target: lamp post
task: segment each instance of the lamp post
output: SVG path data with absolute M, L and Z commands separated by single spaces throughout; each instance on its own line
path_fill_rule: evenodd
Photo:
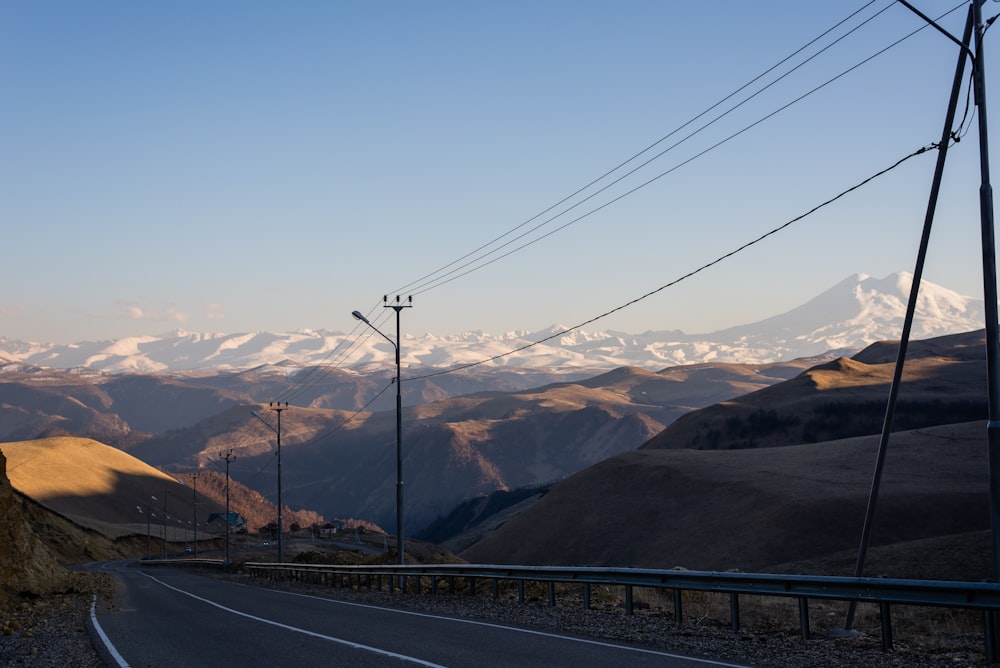
M 402 446 L 402 408 L 400 374 L 400 314 L 403 308 L 412 307 L 412 296 L 408 297 L 407 302 L 402 304 L 397 294 L 395 303 L 390 304 L 386 295 L 384 299 L 384 308 L 393 308 L 396 313 L 396 338 L 395 342 L 373 325 L 366 317 L 356 310 L 352 312 L 353 317 L 367 325 L 392 344 L 395 350 L 396 378 L 396 453 L 397 475 L 396 498 L 396 524 L 398 561 L 400 565 L 404 565 L 403 520 L 403 469 Z
M 277 438 L 277 503 L 278 507 L 277 520 L 278 563 L 283 563 L 283 521 L 282 498 L 281 453 L 281 412 L 289 407 L 286 401 L 283 406 L 280 402 L 269 402 L 269 408 L 277 413 L 277 428 L 274 427 L 256 411 L 252 411 L 253 415 L 275 433 Z

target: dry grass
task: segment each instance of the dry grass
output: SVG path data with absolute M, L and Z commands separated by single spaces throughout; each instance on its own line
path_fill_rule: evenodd
M 147 532 L 147 519 L 152 519 L 150 529 L 155 536 L 161 535 L 163 507 L 167 508 L 167 541 L 189 541 L 194 536 L 189 524 L 193 499 L 191 489 L 170 476 L 117 449 L 87 438 L 57 437 L 28 441 L 0 443 L 0 448 L 7 460 L 7 475 L 14 489 L 45 507 L 83 526 L 100 532 L 113 540 L 130 534 L 143 535 Z M 199 514 L 204 515 L 221 510 L 216 504 L 199 496 Z M 146 515 L 150 511 L 157 516 L 154 520 Z
M 175 482 L 172 478 L 122 451 L 90 439 L 70 437 L 58 437 L 28 441 L 1 443 L 0 448 L 8 460 L 7 473 L 14 488 L 44 505 L 48 501 L 70 496 L 83 498 L 114 493 L 121 479 L 126 476 L 148 477 L 160 485 Z

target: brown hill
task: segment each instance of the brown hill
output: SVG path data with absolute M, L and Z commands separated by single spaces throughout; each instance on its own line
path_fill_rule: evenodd
M 59 437 L 1 444 L 0 448 L 7 460 L 7 471 L 12 487 L 26 497 L 82 526 L 97 530 L 111 538 L 132 534 L 145 535 L 150 522 L 155 526 L 163 523 L 163 509 L 166 508 L 168 540 L 186 540 L 193 531 L 191 524 L 194 498 L 191 490 L 170 476 L 117 449 L 89 439 Z M 202 496 L 197 499 L 199 513 L 222 512 L 223 508 Z
M 667 448 L 722 449 L 767 447 L 826 441 L 856 435 L 881 433 L 898 343 L 877 343 L 851 358 L 842 358 L 816 366 L 788 381 L 685 415 L 641 447 L 650 449 Z M 986 419 L 986 374 L 984 333 L 980 331 L 910 343 L 893 428 L 897 430 Z
M 185 428 L 234 406 L 250 404 L 262 398 L 284 398 L 293 393 L 298 406 L 354 411 L 371 403 L 370 410 L 388 410 L 395 407 L 392 393 L 377 394 L 391 379 L 389 370 L 360 374 L 352 370 L 286 365 L 235 372 L 196 372 L 161 374 L 109 374 L 79 369 L 66 370 L 27 366 L 0 358 L 0 441 L 28 440 L 63 435 L 87 437 L 127 450 L 153 435 Z M 512 391 L 533 387 L 561 379 L 587 377 L 584 370 L 569 375 L 542 369 L 500 368 L 487 373 L 462 371 L 406 383 L 409 403 L 422 403 L 485 390 Z
M 805 360 L 773 365 L 697 365 L 654 372 L 628 367 L 576 382 L 564 382 L 517 392 L 487 392 L 411 406 L 404 387 L 404 468 L 408 531 L 415 532 L 467 499 L 505 489 L 549 483 L 617 453 L 637 447 L 690 409 L 781 381 L 809 367 L 812 361 Z M 395 411 L 363 413 L 293 407 L 282 415 L 283 500 L 287 506 L 313 508 L 327 517 L 362 517 L 387 527 L 395 522 Z M 254 408 L 273 421 L 275 416 L 259 405 L 231 408 L 190 427 L 158 436 L 130 450 L 132 454 L 157 466 L 183 471 L 204 470 L 212 459 L 231 449 L 238 458 L 231 468 L 232 477 L 276 502 L 275 434 L 252 416 Z
M 113 541 L 98 531 L 81 527 L 63 516 L 42 506 L 13 488 L 6 474 L 7 460 L 0 451 L 0 618 L 8 617 L 5 613 L 9 606 L 18 605 L 18 612 L 24 612 L 25 601 L 52 594 L 91 591 L 95 583 L 81 573 L 68 570 L 66 566 L 97 560 L 115 559 L 140 553 L 138 542 L 125 538 Z
M 582 471 L 555 486 L 543 498 L 460 554 L 472 562 L 626 566 L 759 571 L 857 548 L 878 440 L 875 435 L 817 444 L 750 450 L 707 451 L 648 448 L 621 454 Z M 872 537 L 873 545 L 887 545 L 983 530 L 989 528 L 986 469 L 986 434 L 983 422 L 919 429 L 894 435 L 886 461 L 886 470 Z M 956 577 L 975 580 L 989 576 L 980 570 L 987 560 L 956 552 Z M 982 540 L 968 545 L 981 552 Z

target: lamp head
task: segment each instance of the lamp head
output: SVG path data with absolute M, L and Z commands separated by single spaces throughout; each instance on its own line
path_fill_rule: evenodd
M 356 319 L 361 321 L 366 324 L 370 324 L 367 318 L 358 311 L 356 310 L 352 312 L 352 316 Z

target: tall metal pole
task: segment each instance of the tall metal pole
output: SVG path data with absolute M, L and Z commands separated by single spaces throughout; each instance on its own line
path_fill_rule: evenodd
M 995 581 L 1000 580 L 1000 326 L 998 322 L 998 301 L 992 188 L 990 183 L 985 78 L 985 61 L 983 49 L 983 36 L 986 26 L 983 25 L 981 4 L 986 0 L 973 0 L 973 8 L 976 36 L 975 41 L 976 55 L 973 67 L 973 86 L 978 118 L 981 182 L 979 191 L 982 244 L 987 362 L 989 415 L 987 428 L 990 480 L 990 509 L 993 555 L 993 576 Z
M 404 554 L 403 521 L 404 510 L 402 436 L 402 409 L 401 386 L 401 337 L 400 316 L 402 309 L 412 306 L 412 297 L 409 297 L 406 304 L 400 303 L 400 298 L 397 294 L 395 304 L 389 304 L 387 296 L 384 297 L 384 307 L 393 308 L 396 314 L 396 340 L 395 344 L 396 384 L 396 462 L 397 474 L 396 497 L 397 520 L 396 524 L 398 564 L 405 564 Z
M 278 562 L 283 563 L 283 518 L 282 495 L 281 454 L 281 414 L 288 406 L 287 401 L 283 407 L 279 401 L 277 405 L 271 404 L 270 406 L 277 414 L 277 467 L 278 483 L 277 492 L 278 512 L 277 516 L 278 534 Z
M 163 500 L 162 523 L 162 552 L 164 559 L 167 555 L 166 540 L 166 520 L 167 516 L 166 511 L 166 490 L 163 490 Z
M 226 565 L 230 565 L 230 532 L 231 526 L 230 503 L 230 493 L 229 480 L 230 482 L 229 468 L 230 462 L 235 458 L 230 450 L 225 456 L 226 468 Z
M 192 474 L 193 490 L 193 506 L 194 540 L 193 555 L 197 558 L 198 550 L 197 525 L 197 479 L 200 474 L 196 472 Z
M 396 313 L 396 340 L 394 341 L 369 321 L 361 312 L 356 310 L 352 312 L 353 317 L 367 325 L 384 338 L 395 348 L 396 378 L 396 461 L 397 467 L 396 502 L 396 527 L 398 564 L 405 565 L 403 531 L 403 511 L 404 507 L 403 492 L 402 421 L 401 372 L 401 339 L 400 316 L 402 309 L 412 307 L 412 296 L 408 296 L 406 304 L 402 302 L 397 294 L 395 304 L 388 303 L 388 296 L 384 296 L 384 308 L 393 308 Z
M 281 455 L 281 412 L 288 409 L 288 403 L 274 402 L 269 402 L 270 410 L 277 412 L 277 430 L 256 411 L 252 411 L 252 415 L 263 423 L 263 424 L 276 433 L 277 437 L 277 502 L 278 506 L 277 517 L 277 523 L 278 563 L 283 563 L 283 525 L 282 492 Z
M 938 150 L 938 154 L 929 195 L 906 311 L 881 433 L 856 562 L 855 577 L 862 577 L 891 431 L 900 386 L 926 257 L 950 140 L 963 82 L 968 48 L 972 36 L 973 16 L 970 10 L 964 32 L 963 50 L 959 54 Z M 856 611 L 856 602 L 851 602 L 848 608 L 845 629 L 852 629 Z

